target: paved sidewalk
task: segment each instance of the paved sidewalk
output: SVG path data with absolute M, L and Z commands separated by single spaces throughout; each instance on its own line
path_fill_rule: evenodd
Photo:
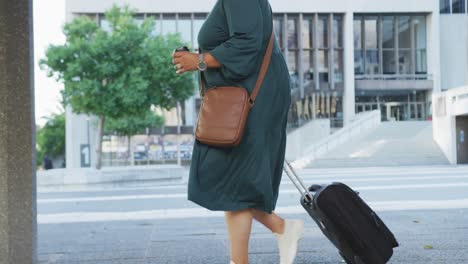
M 141 264 L 145 263 L 160 264 L 180 264 L 184 263 L 225 264 L 229 262 L 225 226 L 223 217 L 214 217 L 210 218 L 199 218 L 160 220 L 145 220 L 121 222 L 100 222 L 65 224 L 39 224 L 39 263 L 82 264 Z M 402 263 L 415 264 L 419 263 L 456 264 L 468 263 L 468 209 L 453 209 L 451 210 L 425 211 L 402 211 L 380 212 L 379 214 L 395 234 L 401 245 L 396 251 L 390 263 Z M 296 264 L 327 263 L 342 263 L 335 249 L 325 238 L 317 227 L 305 214 L 290 216 L 304 219 L 306 223 L 305 238 L 301 241 Z M 250 247 L 250 264 L 278 263 L 276 243 L 273 236 L 262 226 L 255 222 Z

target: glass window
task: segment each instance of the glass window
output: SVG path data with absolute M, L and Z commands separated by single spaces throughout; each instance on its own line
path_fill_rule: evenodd
M 298 56 L 297 51 L 291 50 L 293 51 L 288 51 L 288 64 L 289 70 L 295 74 L 297 74 L 297 69 L 298 61 L 297 63 Z
M 398 24 L 399 44 L 399 48 L 411 48 L 411 43 L 410 24 L 410 17 L 408 16 L 399 16 L 398 19 Z
M 341 50 L 335 50 L 334 57 L 334 67 L 333 65 L 334 71 L 334 79 L 335 83 L 341 83 L 344 81 L 343 72 L 343 51 Z
M 467 0 L 452 0 L 452 13 L 465 13 L 465 1 Z
M 312 28 L 313 30 L 312 22 L 312 18 L 304 18 L 304 19 L 302 22 L 302 45 L 304 49 L 308 49 L 312 48 L 313 43 L 312 39 L 313 35 Z
M 363 57 L 362 50 L 355 50 L 354 55 L 355 75 L 356 74 L 363 74 L 364 72 L 364 68 Z
M 329 44 L 328 33 L 328 21 L 329 17 L 327 16 L 319 16 L 317 30 L 318 41 L 319 47 L 326 48 L 327 48 Z
M 415 45 L 417 49 L 425 49 L 426 47 L 426 20 L 424 16 L 415 16 L 413 19 L 414 32 L 415 36 Z
M 366 47 L 365 56 L 365 67 L 364 71 L 366 75 L 370 75 L 379 74 L 379 64 L 378 41 L 378 16 L 367 16 L 364 21 L 365 37 L 365 49 Z
M 366 17 L 364 22 L 365 32 L 365 45 L 366 49 L 373 49 L 378 47 L 377 36 L 377 17 L 373 16 L 371 17 Z
M 140 15 L 136 15 L 134 18 L 138 26 L 141 26 L 143 23 L 145 19 L 143 14 L 138 14 Z
M 160 26 L 159 18 L 160 18 L 159 14 L 148 14 L 147 16 L 148 18 L 153 20 L 153 29 L 151 33 L 152 36 L 156 36 L 160 34 L 161 24 Z
M 288 19 L 287 27 L 288 37 L 288 49 L 293 49 L 297 48 L 297 19 L 293 19 L 295 18 L 291 19 Z
M 411 50 L 399 50 L 399 74 L 410 74 L 412 73 L 411 66 Z
M 395 42 L 395 16 L 382 16 L 382 49 L 383 47 L 382 54 L 382 68 L 383 66 L 382 73 L 385 74 L 396 74 L 396 65 Z
M 416 74 L 426 74 L 427 72 L 426 49 L 427 45 L 426 40 L 427 42 L 426 35 L 426 18 L 423 16 L 414 16 L 413 19 L 413 24 L 415 37 L 416 59 L 415 64 L 416 62 Z
M 383 53 L 383 74 L 396 74 L 396 59 L 395 50 L 391 49 L 393 50 L 384 50 Z
M 192 41 L 191 28 L 191 20 L 190 16 L 179 16 L 178 25 L 177 29 L 181 36 L 183 41 L 191 45 Z
M 304 82 L 307 83 L 312 80 L 314 79 L 313 72 L 313 51 L 309 50 L 305 50 L 303 53 L 303 70 L 304 70 L 303 74 L 304 78 Z
M 196 15 L 193 22 L 194 24 L 194 35 L 198 37 L 198 35 L 203 24 L 205 20 L 205 16 L 201 15 Z M 195 41 L 195 49 L 198 49 L 198 41 Z
M 275 18 L 274 21 L 274 25 L 275 35 L 279 43 L 280 48 L 283 48 L 283 22 L 282 18 Z
M 174 15 L 165 15 L 164 13 L 163 17 L 162 26 L 162 31 L 163 35 L 176 33 L 176 20 Z
M 361 17 L 355 17 L 354 20 L 354 49 L 362 49 L 362 22 Z
M 297 50 L 289 50 L 287 54 L 288 54 L 287 61 L 290 75 L 291 87 L 293 89 L 299 87 L 299 75 L 297 70 L 298 60 L 298 54 Z
M 416 74 L 427 74 L 427 58 L 426 49 L 416 50 Z
M 385 48 L 395 48 L 395 26 L 394 21 L 395 17 L 393 16 L 383 16 L 382 19 L 382 47 Z
M 354 45 L 355 49 L 361 49 L 362 47 L 362 17 L 358 16 L 356 16 L 354 22 Z
M 109 33 L 111 33 L 113 30 L 111 25 L 109 21 L 104 18 L 103 17 L 100 21 L 100 27 L 105 31 Z
M 343 45 L 343 24 L 342 17 L 338 15 L 334 15 L 333 24 L 333 47 L 342 47 Z
M 362 48 L 362 17 L 360 16 L 355 16 L 354 19 L 354 24 L 353 28 L 354 34 L 354 49 L 355 47 L 354 56 L 355 74 L 363 74 L 364 72 L 364 64 Z
M 318 65 L 319 81 L 322 82 L 329 82 L 329 71 L 328 64 L 329 66 L 328 51 L 326 50 L 319 50 L 318 53 Z
M 378 50 L 366 50 L 365 72 L 366 75 L 374 75 L 379 74 L 379 61 Z
M 440 13 L 445 14 L 451 13 L 450 12 L 450 0 L 440 0 Z

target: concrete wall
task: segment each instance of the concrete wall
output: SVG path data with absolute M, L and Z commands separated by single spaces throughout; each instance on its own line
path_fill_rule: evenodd
M 441 44 L 440 48 L 441 52 L 441 64 L 442 86 L 442 90 L 463 86 L 468 84 L 468 14 L 452 14 L 450 15 L 441 15 L 440 22 L 440 30 Z
M 66 168 L 77 168 L 81 167 L 81 145 L 89 143 L 90 147 L 90 159 L 92 168 L 95 165 L 96 149 L 97 130 L 95 125 L 97 121 L 95 117 L 89 117 L 85 115 L 79 115 L 72 113 L 72 110 L 70 106 L 66 106 Z
M 436 93 L 433 96 L 433 137 L 434 139 L 442 150 L 451 164 L 457 164 L 456 134 L 456 116 L 463 115 L 468 115 L 468 86 L 463 86 L 465 87 L 454 88 L 444 92 Z
M 97 170 L 93 168 L 81 169 L 57 169 L 45 171 L 38 171 L 37 176 L 37 183 L 38 187 L 71 185 L 80 185 L 102 183 L 115 183 L 122 182 L 145 181 L 162 181 L 167 182 L 180 180 L 188 176 L 188 171 L 183 167 L 175 165 L 157 165 L 155 166 L 134 166 L 107 168 Z
M 456 156 L 455 127 L 455 116 L 444 116 L 442 117 L 433 118 L 433 137 L 436 142 L 439 146 L 451 164 L 456 164 L 457 162 Z

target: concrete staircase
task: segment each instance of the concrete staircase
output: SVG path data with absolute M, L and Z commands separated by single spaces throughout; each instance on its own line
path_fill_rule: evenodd
M 432 135 L 432 122 L 428 121 L 407 121 L 405 122 L 383 122 L 372 132 L 359 137 L 354 140 L 340 145 L 335 148 L 328 153 L 312 161 L 307 167 L 319 168 L 322 167 L 367 167 L 390 166 L 423 165 L 432 165 L 449 164 L 448 160 L 438 146 L 433 140 Z

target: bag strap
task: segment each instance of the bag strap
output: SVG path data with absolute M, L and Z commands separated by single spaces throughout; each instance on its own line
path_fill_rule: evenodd
M 266 52 L 264 56 L 259 75 L 253 90 L 249 98 L 249 101 L 253 107 L 254 103 L 262 84 L 270 63 L 271 59 L 272 52 L 274 44 L 274 37 L 275 39 L 273 20 L 272 21 L 272 31 L 270 35 L 270 38 L 268 46 Z M 200 72 L 200 96 L 203 97 L 205 93 L 205 89 L 203 81 L 204 77 L 204 73 L 202 71 L 198 71 Z M 201 50 L 199 47 L 199 52 L 200 54 Z M 272 12 L 272 16 L 273 18 L 273 14 Z M 271 6 L 270 9 L 271 11 Z
M 259 76 L 252 92 L 249 99 L 250 103 L 253 105 L 259 91 L 262 84 L 267 71 L 271 60 L 272 50 L 273 50 L 274 38 L 274 29 L 272 29 L 272 32 L 270 38 L 268 47 L 265 55 L 263 60 Z

